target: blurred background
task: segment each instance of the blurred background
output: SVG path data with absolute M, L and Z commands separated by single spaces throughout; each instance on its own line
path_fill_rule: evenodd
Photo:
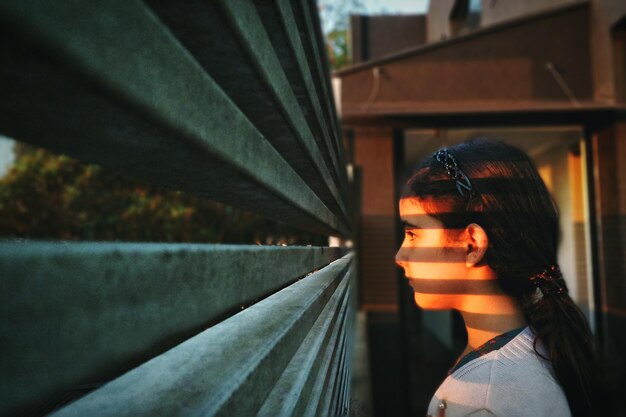
M 359 183 L 357 245 L 359 256 L 361 321 L 368 341 L 360 344 L 368 349 L 374 415 L 424 415 L 428 400 L 467 341 L 461 319 L 455 312 L 426 312 L 414 306 L 410 287 L 392 260 L 402 238 L 396 207 L 399 189 L 411 167 L 437 149 L 477 136 L 499 139 L 523 149 L 533 159 L 560 209 L 561 239 L 558 258 L 572 296 L 586 316 L 615 374 L 614 389 L 623 391 L 626 317 L 626 114 L 626 3 L 622 1 L 530 0 L 441 0 L 426 2 L 320 2 L 320 10 L 328 40 L 328 50 L 351 170 Z M 621 403 L 615 411 L 618 415 L 625 406 Z

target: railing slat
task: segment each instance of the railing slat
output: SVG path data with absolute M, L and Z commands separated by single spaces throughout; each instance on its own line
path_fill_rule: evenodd
M 285 76 L 286 68 L 282 68 L 278 57 L 288 46 L 287 41 L 274 45 L 270 43 L 268 31 L 274 36 L 282 30 L 276 23 L 266 29 L 260 19 L 253 4 L 249 1 L 229 2 L 190 0 L 183 3 L 173 0 L 148 0 L 147 3 L 207 72 L 263 135 L 278 151 L 333 212 L 345 218 L 342 199 L 318 148 L 306 119 L 293 91 L 299 89 L 302 81 L 291 85 Z
M 347 321 L 349 320 L 349 316 L 342 324 L 339 340 L 333 347 L 335 351 L 326 373 L 326 378 L 320 401 L 317 407 L 316 415 L 320 416 L 325 416 L 330 415 L 338 383 L 339 372 L 343 366 L 345 353 L 347 348 L 346 329 Z
M 296 408 L 311 401 L 309 395 L 319 370 L 321 361 L 325 347 L 334 333 L 338 333 L 341 328 L 341 323 L 345 318 L 346 310 L 350 293 L 349 289 L 350 279 L 346 279 L 336 291 L 331 299 L 294 356 L 258 412 L 256 417 L 284 417 L 297 415 Z
M 0 330 L 0 363 L 3 373 L 0 383 L 0 412 L 22 409 L 29 404 L 52 399 L 83 384 L 102 382 L 159 353 L 221 319 L 307 274 L 328 264 L 341 256 L 344 251 L 339 248 L 278 247 L 256 246 L 183 244 L 65 243 L 0 243 L 0 302 L 4 318 Z
M 142 2 L 128 0 L 112 0 L 103 4 L 76 0 L 60 2 L 7 0 L 0 3 L 0 18 L 9 23 L 1 28 L 3 53 L 7 59 L 0 71 L 0 79 L 4 88 L 0 111 L 0 127 L 6 135 L 66 153 L 169 186 L 207 196 L 321 233 L 349 235 L 348 224 L 333 213 L 275 149 L 172 34 Z
M 193 415 L 214 416 L 253 415 L 259 408 L 330 298 L 345 278 L 352 254 L 341 259 L 188 340 L 53 414 L 57 417 L 70 416 L 135 416 L 139 415 L 160 416 Z
M 339 169 L 345 170 L 346 165 L 343 156 L 343 148 L 340 128 L 339 128 L 332 90 L 330 83 L 330 76 L 328 62 L 324 59 L 326 56 L 322 49 L 324 44 L 320 29 L 320 23 L 315 12 L 315 4 L 307 0 L 292 1 L 293 8 L 298 11 L 296 13 L 302 39 L 307 41 L 302 43 L 305 48 L 310 70 L 315 74 L 313 79 L 316 85 L 316 90 L 319 97 L 329 105 L 325 107 L 327 123 L 332 127 L 333 139 L 331 142 L 334 148 L 334 152 L 338 155 Z M 344 171 L 339 177 L 342 189 L 347 193 L 348 187 Z
M 317 84 L 318 95 L 326 102 L 332 104 L 327 107 L 327 119 L 334 128 L 335 138 L 334 143 L 336 147 L 339 143 L 339 131 L 333 103 L 334 103 L 329 77 L 327 77 L 328 71 L 324 66 L 325 64 L 321 55 L 323 50 L 321 46 L 315 24 L 311 15 L 311 6 L 307 0 L 293 1 L 293 6 L 299 8 L 299 12 L 302 16 L 302 23 L 301 32 L 307 34 L 309 55 L 307 55 L 309 59 L 309 66 L 316 74 L 314 78 Z
M 338 414 L 346 414 L 345 410 L 349 410 L 350 404 L 351 369 L 353 364 L 353 349 L 352 342 L 355 336 L 353 332 L 353 324 L 355 319 L 354 310 L 352 310 L 346 328 L 347 347 L 346 354 L 345 364 L 342 369 L 342 379 L 338 402 L 335 403 L 338 408 Z
M 282 111 L 287 114 L 292 128 L 305 151 L 313 161 L 314 165 L 318 171 L 316 176 L 323 178 L 330 191 L 336 200 L 336 204 L 341 208 L 343 214 L 347 217 L 347 212 L 344 206 L 343 201 L 318 148 L 312 136 L 311 131 L 285 74 L 281 69 L 281 65 L 254 5 L 251 0 L 220 0 L 219 4 L 226 12 L 238 34 L 242 39 L 248 54 L 254 57 L 254 62 L 258 65 L 260 77 L 266 80 L 268 86 L 282 107 Z
M 300 35 L 297 27 L 290 0 L 275 0 L 275 8 L 279 13 L 284 26 L 287 38 L 297 64 L 297 67 L 304 84 L 308 99 L 313 108 L 317 122 L 322 132 L 323 138 L 318 138 L 318 143 L 329 162 L 329 166 L 334 167 L 335 174 L 338 178 L 345 174 L 338 162 L 336 150 L 332 144 L 332 136 L 334 131 L 330 128 L 322 111 L 322 107 L 320 103 L 320 99 L 315 90 L 315 86 L 313 80 L 311 70 L 308 66 L 305 53 Z
M 337 358 L 339 355 L 340 345 L 343 339 L 343 334 L 345 327 L 345 321 L 349 319 L 349 308 L 343 316 L 341 321 L 339 321 L 337 327 L 334 331 L 327 345 L 323 347 L 322 352 L 323 356 L 309 395 L 308 402 L 299 402 L 294 415 L 301 416 L 313 416 L 320 415 L 319 412 L 322 408 L 321 404 L 325 401 L 325 392 L 331 388 L 330 381 L 331 375 L 337 365 Z

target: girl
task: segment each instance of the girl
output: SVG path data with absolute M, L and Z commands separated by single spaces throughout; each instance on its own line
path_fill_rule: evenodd
M 556 260 L 559 231 L 557 208 L 531 160 L 522 151 L 503 143 L 484 140 L 474 140 L 437 152 L 422 162 L 408 182 L 400 204 L 400 215 L 405 227 L 405 239 L 395 258 L 414 290 L 415 303 L 423 309 L 456 309 L 461 313 L 467 330 L 468 340 L 467 347 L 433 397 L 427 412 L 433 416 L 587 416 L 592 414 L 594 403 L 593 391 L 597 377 L 592 335 L 583 315 L 570 297 Z

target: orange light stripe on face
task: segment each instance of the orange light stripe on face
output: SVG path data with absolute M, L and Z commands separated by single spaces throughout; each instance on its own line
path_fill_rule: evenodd
M 432 226 L 437 227 L 438 225 L 436 219 L 430 217 L 423 209 L 417 198 L 413 197 L 400 199 L 399 206 L 400 213 L 403 221 L 407 219 L 414 216 L 414 220 L 421 219 L 419 226 L 426 228 Z M 407 223 L 416 224 L 411 222 Z
M 460 272 L 466 269 L 465 263 L 420 262 L 404 261 L 405 275 L 407 278 L 416 280 L 425 279 L 454 280 L 462 279 L 467 280 L 491 280 L 495 279 L 488 266 L 474 267 L 475 273 L 468 276 Z
M 494 284 L 495 279 L 487 280 L 473 280 L 461 279 L 457 280 L 425 279 L 410 279 L 409 284 L 415 291 L 424 294 L 456 295 L 465 294 L 485 295 L 494 294 L 502 294 L 502 290 L 498 286 Z
M 449 242 L 445 245 L 433 246 L 428 247 L 420 246 L 418 239 L 411 240 L 407 236 L 402 244 L 402 247 L 409 248 L 416 248 L 419 250 L 427 251 L 440 250 L 444 249 L 449 252 L 464 253 L 465 249 L 463 243 L 459 242 Z M 415 230 L 411 230 L 412 233 L 417 234 L 430 232 L 420 229 Z M 451 229 L 430 229 L 433 230 L 453 230 Z

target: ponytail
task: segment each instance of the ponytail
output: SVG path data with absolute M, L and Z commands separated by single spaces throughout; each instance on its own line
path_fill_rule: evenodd
M 593 392 L 598 388 L 599 380 L 598 366 L 594 346 L 594 340 L 585 317 L 565 290 L 560 294 L 548 292 L 544 294 L 539 290 L 523 303 L 525 314 L 531 328 L 536 336 L 534 348 L 538 355 L 551 362 L 555 377 L 561 386 L 568 400 L 573 417 L 593 415 L 592 404 L 597 404 L 598 393 Z

